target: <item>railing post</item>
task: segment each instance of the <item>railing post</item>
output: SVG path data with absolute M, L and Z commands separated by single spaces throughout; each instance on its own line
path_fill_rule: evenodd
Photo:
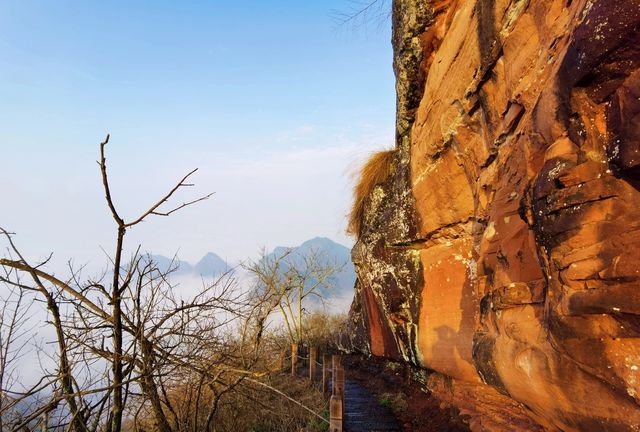
M 322 389 L 323 395 L 327 395 L 329 391 L 329 367 L 330 357 L 327 353 L 323 355 L 322 368 Z
M 345 377 L 344 370 L 342 367 L 338 367 L 336 371 L 334 372 L 335 376 L 335 382 L 336 390 L 333 394 L 344 394 L 344 383 Z
M 291 375 L 294 376 L 296 375 L 296 371 L 298 356 L 298 344 L 292 344 L 291 349 Z
M 344 412 L 345 402 L 345 372 L 343 367 L 339 365 L 336 375 L 336 391 L 340 398 L 342 405 L 342 409 Z
M 315 381 L 316 376 L 316 372 L 317 348 L 315 347 L 310 347 L 309 352 L 309 377 L 311 382 Z
M 330 414 L 330 432 L 343 432 L 343 405 L 340 396 L 333 395 L 330 399 L 330 404 L 329 408 Z
M 343 428 L 345 405 L 345 374 L 341 364 L 341 357 L 338 355 L 333 355 L 331 359 L 332 361 L 332 394 L 330 400 L 330 432 L 342 432 Z M 324 356 L 323 371 L 328 363 L 328 356 Z M 322 379 L 326 379 L 325 374 Z
M 340 356 L 335 354 L 332 357 L 332 394 L 335 394 L 336 385 L 336 381 L 337 371 L 340 367 Z
M 334 354 L 333 356 L 332 354 L 332 369 L 337 367 L 339 368 L 341 364 L 339 355 Z

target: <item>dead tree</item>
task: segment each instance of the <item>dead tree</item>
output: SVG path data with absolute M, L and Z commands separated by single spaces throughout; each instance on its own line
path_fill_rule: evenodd
M 147 410 L 152 417 L 155 429 L 164 432 L 183 429 L 184 419 L 180 417 L 171 393 L 178 380 L 187 376 L 194 377 L 205 386 L 213 386 L 219 394 L 236 385 L 243 377 L 256 375 L 250 372 L 256 356 L 247 356 L 245 350 L 228 341 L 231 323 L 248 319 L 252 309 L 237 292 L 232 275 L 228 274 L 203 287 L 195 297 L 186 301 L 176 297 L 169 275 L 174 268 L 162 272 L 150 258 L 140 252 L 140 246 L 128 259 L 123 256 L 125 236 L 128 231 L 151 216 L 166 216 L 208 198 L 212 194 L 166 209 L 169 201 L 179 189 L 194 186 L 188 180 L 197 170 L 190 171 L 171 190 L 138 216 L 129 220 L 121 216 L 111 194 L 105 152 L 109 139 L 101 143 L 99 165 L 106 202 L 115 225 L 115 245 L 108 271 L 100 277 L 83 281 L 79 270 L 69 267 L 70 275 L 64 281 L 45 271 L 48 261 L 29 263 L 16 245 L 13 234 L 4 229 L 0 230 L 8 245 L 8 255 L 0 260 L 4 273 L 0 275 L 0 281 L 12 287 L 20 294 L 31 293 L 46 303 L 51 325 L 55 328 L 58 370 L 50 376 L 44 375 L 37 385 L 16 396 L 23 399 L 47 392 L 48 397 L 14 423 L 9 430 L 19 430 L 33 425 L 41 415 L 57 412 L 57 426 L 81 432 L 100 430 L 118 432 L 122 430 L 126 406 L 136 406 L 139 412 Z M 204 407 L 201 393 L 195 406 L 206 413 L 207 423 L 211 423 L 215 406 Z M 32 280 L 27 284 L 20 278 L 25 274 Z M 201 424 L 195 420 L 193 430 L 200 430 Z M 6 407 L 0 403 L 0 416 Z
M 30 354 L 28 345 L 25 336 L 30 333 L 31 327 L 29 321 L 32 297 L 26 291 L 7 284 L 0 284 L 2 295 L 0 299 L 0 431 L 6 430 L 5 419 L 10 424 L 15 416 L 18 404 L 21 402 L 20 395 L 12 392 L 20 380 L 18 368 L 19 363 L 25 356 Z M 4 269 L 4 277 L 11 277 L 15 271 L 11 269 Z M 17 282 L 19 283 L 19 276 L 15 274 Z
M 290 248 L 279 254 L 267 255 L 263 250 L 260 259 L 249 262 L 243 266 L 253 277 L 255 282 L 255 292 L 260 293 L 271 308 L 269 312 L 277 310 L 282 318 L 289 340 L 293 344 L 303 343 L 305 336 L 304 318 L 307 312 L 306 306 L 310 306 L 310 300 L 314 299 L 323 304 L 324 298 L 321 291 L 335 289 L 332 278 L 342 270 L 343 266 L 332 261 L 317 250 L 312 250 L 307 253 L 301 253 L 297 248 Z
M 40 377 L 27 388 L 11 388 L 6 379 L 11 351 L 6 348 L 6 341 L 16 341 L 15 332 L 7 339 L 0 336 L 0 362 L 0 418 L 20 405 L 20 415 L 12 417 L 0 429 L 16 432 L 37 427 L 80 432 L 143 430 L 163 432 L 184 431 L 194 432 L 215 430 L 216 417 L 221 401 L 231 393 L 258 386 L 274 390 L 263 378 L 271 368 L 264 360 L 261 348 L 267 316 L 274 307 L 274 291 L 248 296 L 238 289 L 232 271 L 205 283 L 194 297 L 188 298 L 178 296 L 170 274 L 177 268 L 177 261 L 168 269 L 160 269 L 149 255 L 143 254 L 139 245 L 130 256 L 124 256 L 126 233 L 151 216 L 166 216 L 208 198 L 211 194 L 165 209 L 177 191 L 194 185 L 188 181 L 197 170 L 190 171 L 167 193 L 137 217 L 127 220 L 119 212 L 111 193 L 105 151 L 109 136 L 100 145 L 99 167 L 106 203 L 115 225 L 115 246 L 106 271 L 96 277 L 84 278 L 81 269 L 69 264 L 68 274 L 63 280 L 47 270 L 49 259 L 33 263 L 28 261 L 17 245 L 14 234 L 2 228 L 0 233 L 7 245 L 6 257 L 0 257 L 0 282 L 11 288 L 20 299 L 30 296 L 45 304 L 48 316 L 42 324 L 52 326 L 55 333 L 55 370 L 44 369 Z M 285 276 L 289 281 L 287 296 L 279 298 L 278 303 L 291 310 L 295 294 L 302 301 L 327 281 L 333 271 L 319 265 L 309 265 L 305 271 L 290 268 Z M 20 307 L 12 309 L 5 304 L 1 321 L 17 322 L 21 316 Z M 298 284 L 312 276 L 316 282 L 313 286 Z M 301 334 L 301 320 L 291 330 Z M 301 302 L 296 316 L 302 316 Z M 39 355 L 52 355 L 45 349 Z

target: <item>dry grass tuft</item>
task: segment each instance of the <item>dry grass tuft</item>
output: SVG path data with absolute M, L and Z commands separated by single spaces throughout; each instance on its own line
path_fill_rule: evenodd
M 361 235 L 364 208 L 367 197 L 371 194 L 376 186 L 383 183 L 389 178 L 395 154 L 395 150 L 387 150 L 374 153 L 368 160 L 360 170 L 357 183 L 354 189 L 354 198 L 347 228 L 347 233 L 356 237 Z

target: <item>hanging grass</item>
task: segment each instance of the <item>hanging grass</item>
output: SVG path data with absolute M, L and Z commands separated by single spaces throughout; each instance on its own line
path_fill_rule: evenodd
M 358 179 L 353 194 L 354 197 L 347 228 L 347 233 L 356 237 L 361 235 L 363 216 L 364 218 L 364 208 L 367 197 L 371 194 L 376 186 L 385 182 L 390 176 L 393 162 L 395 154 L 395 150 L 385 150 L 374 153 L 362 167 L 359 172 Z

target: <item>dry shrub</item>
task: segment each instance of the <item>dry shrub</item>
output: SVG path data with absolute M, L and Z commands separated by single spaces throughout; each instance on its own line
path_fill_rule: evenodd
M 216 431 L 283 432 L 298 432 L 303 429 L 312 432 L 320 432 L 326 430 L 326 424 L 296 404 L 269 390 L 262 387 L 247 384 L 225 395 L 221 400 L 220 407 L 216 417 Z M 319 389 L 315 386 L 310 385 L 309 381 L 302 377 L 293 378 L 286 374 L 274 374 L 266 380 L 271 386 L 279 389 L 292 398 L 328 419 L 327 402 Z
M 347 229 L 347 233 L 356 237 L 361 236 L 362 222 L 364 214 L 364 208 L 367 197 L 371 194 L 376 186 L 385 182 L 390 177 L 395 154 L 395 150 L 386 150 L 374 153 L 363 166 L 359 172 L 358 180 L 354 189 L 354 198 Z
M 303 325 L 304 331 L 304 342 L 310 346 L 329 348 L 335 348 L 336 341 L 347 319 L 347 314 L 335 314 L 324 311 L 314 311 L 305 317 Z
M 209 406 L 213 399 L 213 388 L 206 386 L 198 390 L 198 383 L 186 383 L 171 390 L 171 399 L 182 403 L 175 403 L 175 416 L 171 415 L 172 423 L 172 430 L 177 431 L 221 432 L 225 431 L 248 432 L 298 432 L 303 429 L 310 432 L 322 432 L 327 430 L 327 424 L 296 404 L 273 391 L 248 381 L 243 381 L 232 390 L 221 395 L 215 413 L 208 428 L 206 418 L 199 418 L 196 424 L 194 416 L 201 414 L 189 409 L 193 407 L 193 402 L 196 398 L 200 405 Z M 314 385 L 310 385 L 309 381 L 302 377 L 292 377 L 287 374 L 274 374 L 261 379 L 266 384 L 278 389 L 323 417 L 328 418 L 327 403 L 321 391 Z M 159 429 L 148 409 L 141 409 L 136 424 L 132 421 L 125 425 L 124 431 L 137 432 L 158 432 Z

